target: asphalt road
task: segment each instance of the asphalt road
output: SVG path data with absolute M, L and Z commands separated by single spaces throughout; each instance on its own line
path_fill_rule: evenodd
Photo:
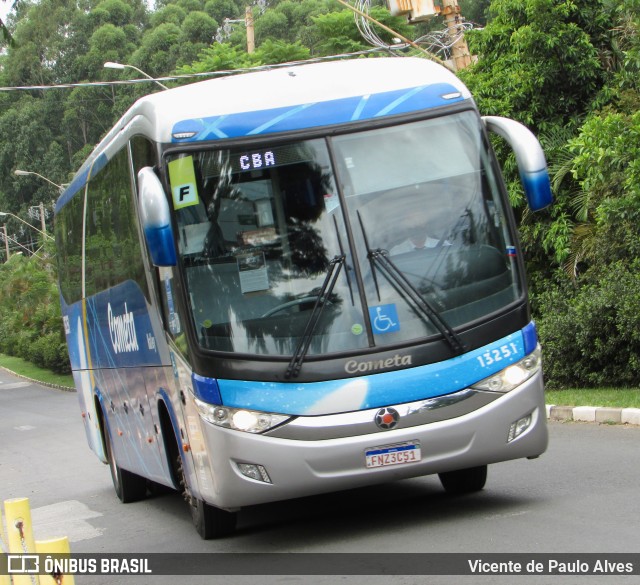
M 202 541 L 193 528 L 184 503 L 176 493 L 159 495 L 138 503 L 122 505 L 114 494 L 108 467 L 99 462 L 87 446 L 75 393 L 50 389 L 26 382 L 0 370 L 0 501 L 20 497 L 29 497 L 36 540 L 67 535 L 74 553 L 278 552 L 295 553 L 460 553 L 480 555 L 491 553 L 640 553 L 640 427 L 550 422 L 550 447 L 540 459 L 508 462 L 490 466 L 487 487 L 480 493 L 462 497 L 445 496 L 436 477 L 427 477 L 339 493 L 253 507 L 240 511 L 237 534 L 224 540 Z M 640 576 L 435 576 L 431 575 L 343 576 L 240 576 L 174 577 L 162 576 L 75 576 L 77 584 L 120 583 L 205 583 L 209 584 L 288 583 L 409 584 L 418 583 L 563 583 L 640 583 Z

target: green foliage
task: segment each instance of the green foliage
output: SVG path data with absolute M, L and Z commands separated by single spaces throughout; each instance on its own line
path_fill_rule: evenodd
M 131 56 L 131 62 L 152 76 L 161 76 L 164 72 L 173 70 L 176 64 L 178 55 L 178 42 L 181 37 L 181 30 L 179 26 L 171 22 L 165 22 L 154 28 L 149 30 L 143 35 L 140 46 Z
M 89 49 L 85 55 L 81 56 L 78 60 L 78 64 L 81 69 L 87 72 L 99 70 L 103 65 L 105 61 L 111 61 L 118 62 L 126 57 L 132 51 L 135 46 L 128 38 L 125 29 L 119 26 L 109 22 L 96 29 L 89 39 Z
M 592 387 L 616 385 L 640 385 L 640 292 L 640 262 L 636 261 L 630 267 L 622 262 L 613 264 L 595 274 L 586 275 L 577 283 L 572 283 L 561 277 L 557 283 L 547 282 L 546 289 L 533 298 L 539 334 L 543 345 L 545 373 L 549 387 Z
M 52 272 L 36 258 L 27 259 L 20 255 L 13 255 L 8 262 L 0 265 L 0 352 L 10 355 L 24 358 L 39 366 L 61 373 L 68 373 L 70 369 L 62 323 L 58 293 Z
M 102 0 L 91 12 L 91 18 L 102 24 L 111 24 L 118 27 L 124 27 L 130 23 L 134 16 L 134 10 L 132 6 L 121 0 Z
M 371 47 L 368 43 L 363 39 L 354 23 L 354 14 L 349 10 L 342 10 L 311 16 L 312 23 L 305 32 L 304 43 L 309 46 L 313 54 L 324 55 L 330 55 L 360 51 Z M 398 17 L 392 17 L 386 9 L 374 7 L 370 11 L 371 16 L 388 27 L 406 37 L 410 37 L 414 34 L 404 20 Z M 386 43 L 392 44 L 391 34 L 376 25 L 371 25 Z
M 217 43 L 202 50 L 198 56 L 198 60 L 190 65 L 178 68 L 179 73 L 189 74 L 207 72 L 232 70 L 249 66 L 250 62 L 249 56 L 241 49 L 229 44 Z
M 351 12 L 345 10 L 338 12 L 333 12 L 316 16 L 312 18 L 314 26 L 311 34 L 316 37 L 312 47 L 315 54 L 327 55 L 354 52 L 362 50 L 367 46 L 354 25 L 354 18 Z
M 279 39 L 288 38 L 290 31 L 288 18 L 285 14 L 276 10 L 266 12 L 259 18 L 255 20 L 255 38 L 257 45 L 268 39 Z
M 163 24 L 170 23 L 179 26 L 186 16 L 187 12 L 182 8 L 176 4 L 168 4 L 168 5 L 152 14 L 150 21 L 151 28 L 153 29 Z
M 214 19 L 204 12 L 198 11 L 193 11 L 186 16 L 182 23 L 182 31 L 185 42 L 194 43 L 205 45 L 210 44 L 211 40 L 214 37 L 219 24 Z
M 640 187 L 638 171 L 640 154 L 639 78 L 638 1 L 620 3 L 553 0 L 493 0 L 486 29 L 468 35 L 471 51 L 479 56 L 478 64 L 460 74 L 472 91 L 482 113 L 516 118 L 537 132 L 546 151 L 555 197 L 554 206 L 540 214 L 525 212 L 514 160 L 500 140 L 496 142 L 496 151 L 503 162 L 511 201 L 515 205 L 529 270 L 534 312 L 545 354 L 545 375 L 550 386 L 639 384 L 640 378 L 637 311 L 639 283 L 637 260 L 640 256 Z
M 310 57 L 310 50 L 298 41 L 294 43 L 289 43 L 277 40 L 267 39 L 258 48 L 253 56 L 257 64 L 278 64 L 285 63 L 307 59 Z
M 222 24 L 225 18 L 236 19 L 240 13 L 238 6 L 233 0 L 208 0 L 204 7 L 205 12 L 220 24 Z
M 479 56 L 478 63 L 462 75 L 474 94 L 481 110 L 487 114 L 499 113 L 515 118 L 537 131 L 548 129 L 553 125 L 566 123 L 587 109 L 595 93 L 600 90 L 605 80 L 605 73 L 599 59 L 599 50 L 606 40 L 611 20 L 601 0 L 494 0 L 491 5 L 491 20 L 485 28 L 468 35 L 471 52 Z
M 466 21 L 475 23 L 482 26 L 486 26 L 489 9 L 491 3 L 490 0 L 459 0 L 458 3 L 461 9 L 461 13 L 464 17 Z
M 595 265 L 604 265 L 618 259 L 631 260 L 640 254 L 640 111 L 630 115 L 615 112 L 605 112 L 587 119 L 578 137 L 569 142 L 569 148 L 574 155 L 572 173 L 581 188 L 581 197 L 576 200 L 580 220 L 593 225 L 592 245 L 585 258 Z

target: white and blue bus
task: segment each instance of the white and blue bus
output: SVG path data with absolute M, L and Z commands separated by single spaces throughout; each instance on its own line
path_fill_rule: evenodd
M 123 502 L 137 501 L 158 484 L 182 491 L 202 538 L 220 537 L 234 530 L 238 510 L 246 506 L 437 473 L 446 491 L 461 493 L 483 489 L 489 463 L 542 455 L 548 443 L 539 344 L 529 308 L 522 256 L 505 186 L 488 138 L 488 131 L 498 132 L 514 150 L 530 208 L 537 211 L 552 202 L 545 157 L 536 138 L 519 123 L 504 118 L 481 117 L 467 88 L 448 70 L 423 58 L 389 57 L 301 64 L 208 80 L 146 96 L 135 103 L 95 149 L 57 203 L 55 223 L 64 324 L 88 442 L 99 458 L 110 465 L 116 493 Z

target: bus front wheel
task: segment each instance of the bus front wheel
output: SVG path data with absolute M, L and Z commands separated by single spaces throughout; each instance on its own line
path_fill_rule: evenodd
M 192 519 L 197 532 L 205 540 L 224 537 L 233 533 L 236 527 L 237 513 L 223 510 L 210 505 L 199 499 L 196 499 L 190 503 Z
M 447 493 L 458 495 L 470 493 L 482 490 L 486 484 L 487 474 L 487 465 L 447 472 L 438 474 L 443 487 Z
M 237 513 L 224 510 L 215 507 L 208 504 L 202 500 L 191 495 L 185 475 L 182 458 L 177 451 L 177 444 L 172 451 L 173 455 L 172 460 L 174 464 L 174 473 L 178 481 L 179 487 L 185 500 L 189 507 L 194 526 L 202 539 L 206 540 L 224 537 L 233 533 L 235 529 L 237 520 Z

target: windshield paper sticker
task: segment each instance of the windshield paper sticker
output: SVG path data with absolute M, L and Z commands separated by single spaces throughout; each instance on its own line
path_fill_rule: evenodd
M 243 294 L 251 292 L 261 291 L 269 289 L 269 282 L 265 257 L 263 252 L 254 252 L 238 256 L 237 259 L 239 273 L 241 290 Z
M 196 182 L 193 160 L 192 156 L 186 156 L 172 161 L 168 163 L 168 167 L 172 192 L 174 209 L 179 209 L 199 204 L 199 199 Z
M 325 208 L 328 213 L 330 213 L 339 207 L 340 204 L 338 195 L 335 193 L 326 193 L 324 197 Z

